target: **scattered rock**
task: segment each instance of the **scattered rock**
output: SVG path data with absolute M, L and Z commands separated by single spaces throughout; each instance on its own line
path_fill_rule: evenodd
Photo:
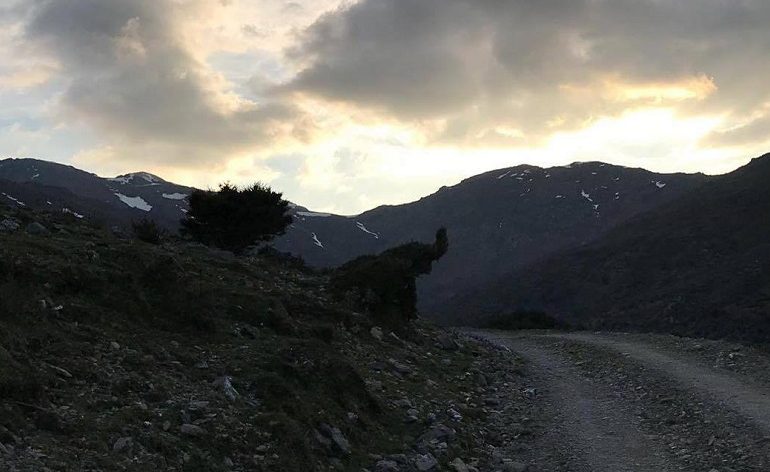
M 439 347 L 444 350 L 449 351 L 457 351 L 460 347 L 456 340 L 449 334 L 445 334 L 438 337 L 436 341 Z
M 432 454 L 428 453 L 423 455 L 417 455 L 414 460 L 414 465 L 418 471 L 422 472 L 429 471 L 434 469 L 438 466 L 438 462 Z
M 448 464 L 450 468 L 456 472 L 469 472 L 468 466 L 466 465 L 462 459 L 458 458 L 457 458 Z
M 383 332 L 381 328 L 376 326 L 371 328 L 370 332 L 371 336 L 379 341 L 382 341 L 383 337 Z
M 184 435 L 188 436 L 199 437 L 206 435 L 206 431 L 202 428 L 196 425 L 190 424 L 183 424 L 180 428 L 180 432 Z
M 11 219 L 3 219 L 0 223 L 0 232 L 5 232 L 9 233 L 17 231 L 20 227 L 19 223 Z
M 332 449 L 336 452 L 340 453 L 344 455 L 349 455 L 351 452 L 350 444 L 339 428 L 333 427 L 323 422 L 319 427 L 320 432 L 327 438 L 331 440 Z
M 399 466 L 395 461 L 389 460 L 381 460 L 376 463 L 374 470 L 376 472 L 398 472 L 401 470 Z
M 26 228 L 26 232 L 31 235 L 46 235 L 51 232 L 43 225 L 37 222 L 29 223 Z
M 397 373 L 403 375 L 410 375 L 414 370 L 410 367 L 393 359 L 389 359 L 388 362 L 393 370 Z
M 420 444 L 428 443 L 435 440 L 438 441 L 450 441 L 455 438 L 456 432 L 454 429 L 448 427 L 441 423 L 439 423 L 433 426 L 419 437 L 418 442 Z
M 133 443 L 132 437 L 122 437 L 115 442 L 113 446 L 113 452 L 120 452 L 130 447 Z
M 214 381 L 214 386 L 219 387 L 222 389 L 225 396 L 229 401 L 235 401 L 239 395 L 232 385 L 232 378 L 228 376 L 224 376 L 219 378 Z
M 503 466 L 503 472 L 525 472 L 528 470 L 528 466 L 526 464 L 516 461 L 504 461 Z

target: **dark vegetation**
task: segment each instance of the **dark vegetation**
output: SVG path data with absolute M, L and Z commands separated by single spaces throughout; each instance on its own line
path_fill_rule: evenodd
M 551 329 L 567 327 L 551 316 L 541 311 L 517 311 L 510 313 L 501 314 L 484 319 L 483 327 L 492 329 L 507 330 Z
M 437 261 L 447 253 L 449 243 L 446 228 L 439 228 L 433 244 L 411 242 L 385 251 L 378 255 L 362 256 L 351 261 L 334 270 L 330 286 L 337 299 L 346 299 L 351 302 L 355 308 L 363 310 L 382 322 L 392 326 L 406 323 L 417 317 L 417 309 L 416 278 L 431 272 L 433 262 Z
M 220 184 L 219 191 L 194 190 L 189 199 L 189 210 L 186 218 L 181 221 L 181 233 L 204 244 L 239 253 L 248 247 L 260 242 L 268 241 L 284 232 L 286 228 L 292 222 L 292 218 L 288 213 L 288 202 L 282 199 L 282 194 L 274 191 L 267 186 L 258 183 L 242 189 L 228 183 Z
M 157 223 L 153 220 L 148 218 L 144 218 L 138 221 L 132 221 L 132 229 L 135 237 L 144 242 L 151 244 L 160 244 L 163 238 L 167 236 L 168 232 L 163 228 L 159 227 Z

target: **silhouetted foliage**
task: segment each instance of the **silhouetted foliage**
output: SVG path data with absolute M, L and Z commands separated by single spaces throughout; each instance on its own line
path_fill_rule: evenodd
M 508 330 L 547 329 L 553 329 L 559 327 L 566 327 L 560 325 L 555 318 L 541 311 L 515 311 L 517 312 L 503 314 L 492 317 L 484 323 L 484 327 L 493 329 Z
M 166 231 L 158 226 L 154 220 L 147 218 L 143 218 L 141 221 L 132 221 L 132 227 L 135 237 L 140 240 L 152 244 L 159 244 L 164 236 L 166 235 Z
M 387 250 L 376 256 L 361 256 L 337 268 L 332 275 L 331 286 L 332 292 L 339 298 L 349 298 L 358 307 L 365 310 L 385 323 L 396 324 L 404 323 L 416 317 L 416 277 L 431 273 L 433 262 L 441 258 L 448 251 L 448 240 L 446 228 L 437 230 L 435 243 L 431 244 L 412 242 Z
M 288 202 L 282 199 L 282 194 L 274 191 L 267 186 L 258 183 L 242 189 L 228 183 L 220 184 L 219 191 L 206 191 L 196 190 L 189 196 L 189 210 L 187 216 L 181 223 L 181 232 L 204 244 L 218 247 L 222 249 L 231 250 L 237 253 L 258 242 L 267 241 L 284 232 L 286 227 L 292 222 L 292 218 L 288 213 Z

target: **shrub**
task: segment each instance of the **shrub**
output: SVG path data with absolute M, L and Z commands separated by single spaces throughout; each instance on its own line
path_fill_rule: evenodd
M 393 325 L 406 323 L 417 316 L 416 301 L 416 278 L 431 272 L 433 262 L 441 258 L 448 251 L 448 240 L 446 228 L 437 230 L 435 242 L 431 244 L 412 242 L 390 249 L 376 256 L 361 256 L 341 266 L 333 272 L 330 287 L 334 295 L 339 299 L 349 299 L 356 307 L 366 311 L 385 323 Z
M 144 217 L 141 221 L 132 221 L 132 227 L 135 237 L 140 240 L 152 244 L 159 244 L 165 235 L 165 230 L 159 227 L 155 221 Z
M 484 327 L 492 329 L 509 330 L 544 329 L 553 329 L 559 327 L 564 327 L 556 319 L 542 311 L 516 311 L 516 312 L 498 315 L 490 318 L 484 323 Z
M 249 246 L 262 241 L 268 241 L 284 232 L 286 227 L 292 222 L 292 218 L 288 213 L 288 202 L 282 199 L 282 194 L 273 191 L 267 186 L 258 183 L 241 189 L 228 183 L 220 184 L 219 191 L 206 191 L 196 190 L 189 196 L 189 210 L 186 218 L 182 220 L 182 234 L 190 237 L 204 244 L 239 253 Z

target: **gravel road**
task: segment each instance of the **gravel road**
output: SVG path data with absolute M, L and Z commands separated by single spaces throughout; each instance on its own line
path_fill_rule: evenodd
M 524 372 L 531 396 L 537 401 L 541 413 L 531 443 L 522 459 L 527 461 L 530 471 L 620 472 L 629 471 L 666 471 L 733 472 L 770 470 L 770 389 L 765 382 L 756 381 L 750 367 L 753 362 L 758 368 L 767 364 L 767 356 L 758 351 L 746 350 L 752 357 L 741 356 L 741 371 L 732 371 L 694 355 L 701 343 L 696 340 L 679 341 L 676 345 L 653 336 L 592 333 L 578 333 L 473 331 L 468 333 L 505 347 L 529 361 Z M 737 350 L 731 345 L 719 354 L 722 358 Z

